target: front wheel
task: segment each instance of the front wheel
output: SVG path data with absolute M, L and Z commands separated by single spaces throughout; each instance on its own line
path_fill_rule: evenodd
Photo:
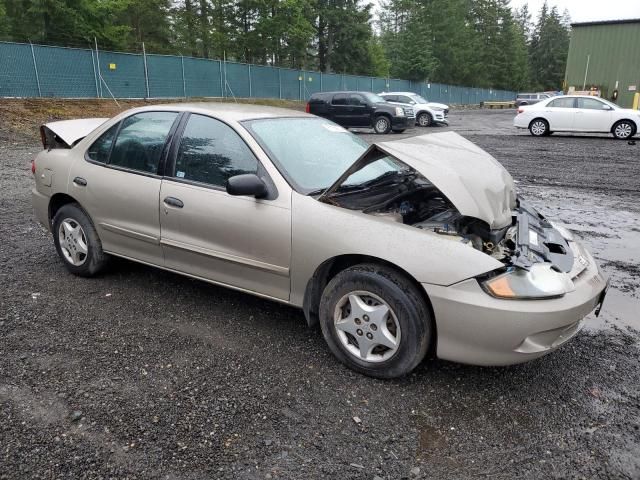
M 616 139 L 625 140 L 631 137 L 635 134 L 636 126 L 631 122 L 627 120 L 623 120 L 616 123 L 611 131 Z
M 375 133 L 380 134 L 388 134 L 391 129 L 391 122 L 386 116 L 380 116 L 375 119 L 374 124 L 374 129 Z
M 529 128 L 531 135 L 539 137 L 544 136 L 549 134 L 549 125 L 547 121 L 543 119 L 535 119 L 530 123 Z
M 56 249 L 67 269 L 75 275 L 87 277 L 93 276 L 103 270 L 109 259 L 108 255 L 103 252 L 101 242 L 91 220 L 80 206 L 72 203 L 62 206 L 55 215 L 52 222 L 52 230 Z
M 433 123 L 433 119 L 431 115 L 427 112 L 422 112 L 424 113 L 419 114 L 417 118 L 417 122 L 419 126 L 423 127 L 427 127 L 431 125 Z
M 320 323 L 324 337 L 330 349 L 339 360 L 355 371 L 377 378 L 394 378 L 408 374 L 422 361 L 427 352 L 432 333 L 430 312 L 415 285 L 403 276 L 389 268 L 373 264 L 362 264 L 346 269 L 335 276 L 325 288 L 320 304 Z

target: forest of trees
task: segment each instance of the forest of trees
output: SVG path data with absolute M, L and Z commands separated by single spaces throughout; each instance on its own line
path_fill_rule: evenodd
M 90 47 L 96 38 L 101 49 L 139 52 L 144 41 L 147 52 L 186 55 L 208 58 L 223 58 L 244 62 L 343 73 L 380 76 L 472 86 L 520 90 L 561 89 L 569 41 L 570 28 L 568 15 L 546 4 L 534 18 L 526 5 L 514 11 L 508 0 L 380 0 L 378 14 L 367 0 L 0 0 L 0 39 L 5 40 L 69 46 Z

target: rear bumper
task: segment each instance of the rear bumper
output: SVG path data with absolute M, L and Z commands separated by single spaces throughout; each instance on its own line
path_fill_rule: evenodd
M 31 193 L 33 210 L 36 218 L 47 230 L 51 229 L 49 222 L 49 215 L 48 211 L 49 207 L 49 202 L 50 198 L 37 191 L 37 190 L 34 186 Z
M 589 265 L 574 281 L 576 289 L 560 298 L 545 300 L 502 300 L 489 296 L 473 278 L 448 287 L 423 284 L 431 301 L 436 321 L 438 339 L 437 356 L 443 359 L 477 365 L 507 365 L 525 362 L 552 352 L 578 333 L 582 326 L 582 320 L 600 304 L 606 281 L 592 257 L 587 253 Z
M 514 119 L 513 123 L 514 127 L 522 129 L 524 129 L 528 128 L 528 119 L 525 118 L 521 115 L 517 115 Z

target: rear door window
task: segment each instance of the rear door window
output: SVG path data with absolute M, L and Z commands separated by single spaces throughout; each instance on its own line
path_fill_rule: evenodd
M 332 104 L 335 105 L 347 105 L 347 95 L 345 94 L 337 94 L 333 96 Z
M 144 112 L 128 117 L 123 121 L 109 159 L 108 164 L 147 173 L 156 174 L 168 134 L 178 116 L 178 112 Z
M 556 98 L 549 103 L 548 106 L 554 108 L 574 108 L 574 99 L 572 98 Z
M 101 163 L 107 163 L 113 142 L 119 126 L 121 122 L 119 122 L 110 128 L 105 132 L 91 145 L 87 151 L 87 157 L 92 160 Z
M 382 97 L 388 102 L 396 102 L 398 101 L 398 97 L 394 95 L 389 95 Z

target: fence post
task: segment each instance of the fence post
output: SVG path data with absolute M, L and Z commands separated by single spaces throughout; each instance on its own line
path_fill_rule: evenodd
M 145 45 L 142 41 L 143 55 L 144 72 L 145 78 L 146 92 L 146 96 L 147 100 L 150 97 L 149 86 L 148 74 L 147 63 Z
M 252 85 L 251 70 L 251 66 L 252 65 L 248 64 L 248 73 L 249 91 L 249 98 L 252 98 Z
M 31 51 L 32 55 L 34 69 L 36 78 L 38 93 L 39 97 L 42 97 L 41 87 L 39 77 L 39 75 L 36 62 L 35 54 L 33 44 L 30 42 Z
M 182 54 L 181 55 L 181 67 L 182 73 L 183 93 L 183 98 L 187 99 L 186 94 L 186 83 L 185 79 L 184 62 L 184 58 Z
M 91 49 L 92 60 L 92 64 L 94 76 L 95 83 L 96 89 L 96 98 L 100 97 L 99 96 L 99 93 L 98 80 L 96 72 L 96 66 L 94 58 L 93 50 Z
M 278 77 L 279 95 L 279 99 L 282 99 L 282 87 L 281 72 L 281 68 L 278 68 Z
M 321 92 L 325 91 L 323 89 L 323 82 L 322 71 L 319 72 L 320 76 L 320 92 Z
M 222 67 L 223 69 L 222 61 L 218 60 L 220 73 L 220 92 L 223 99 L 225 97 L 224 92 L 223 74 Z
M 102 79 L 99 61 L 99 54 L 97 41 L 96 37 L 94 37 L 96 52 L 96 61 L 99 84 L 100 89 L 99 90 L 99 98 L 102 98 Z

